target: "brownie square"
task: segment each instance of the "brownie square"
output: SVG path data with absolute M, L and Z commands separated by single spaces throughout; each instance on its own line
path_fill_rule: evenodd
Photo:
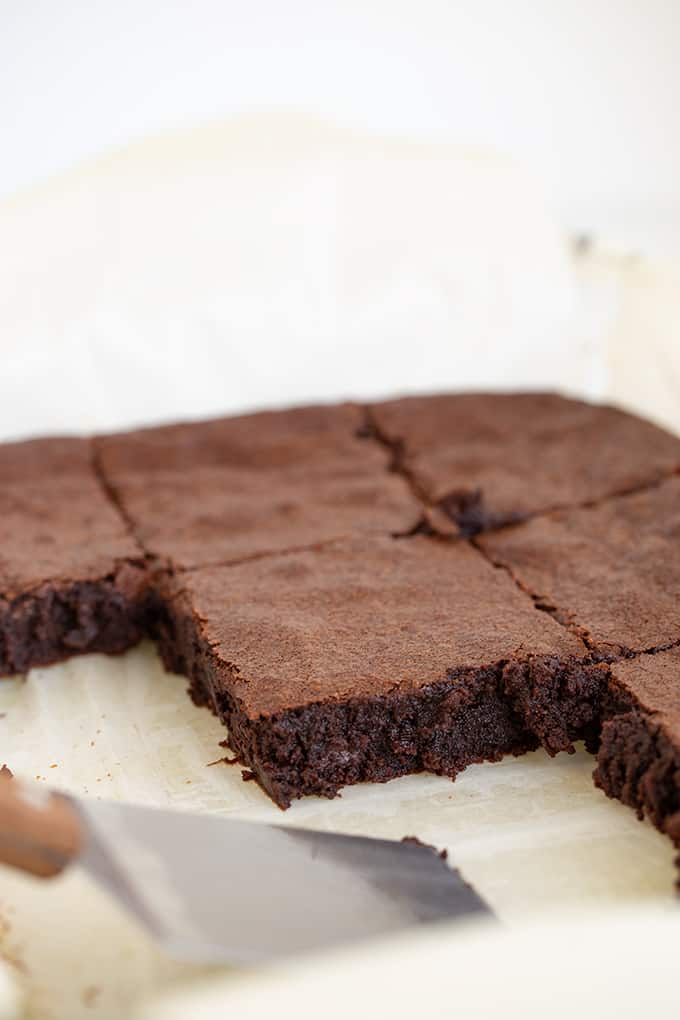
M 527 393 L 523 394 L 458 394 L 400 399 L 375 405 L 369 410 L 374 429 L 392 451 L 396 468 L 408 476 L 425 501 L 442 509 L 461 534 L 468 536 L 555 508 L 586 504 L 645 486 L 680 470 L 680 440 L 650 423 L 611 407 L 594 405 L 552 394 Z
M 516 582 L 532 596 L 537 603 L 585 639 L 590 648 L 612 655 L 656 649 L 680 640 L 680 478 L 673 478 L 642 492 L 618 498 L 593 507 L 558 512 L 531 521 L 520 527 L 511 527 L 476 538 L 479 545 L 492 560 L 510 571 Z
M 304 408 L 151 429 L 97 439 L 99 467 L 145 550 L 181 569 L 235 561 L 284 550 L 319 544 L 358 533 L 387 534 L 412 530 L 422 516 L 422 507 L 402 478 L 388 472 L 386 451 L 360 434 L 365 419 L 360 409 L 348 404 Z
M 230 567 L 208 567 L 181 574 L 167 603 L 170 610 L 159 644 L 168 668 L 190 675 L 196 700 L 209 703 L 228 726 L 230 744 L 278 805 L 307 793 L 333 795 L 343 784 L 384 779 L 424 769 L 453 776 L 468 763 L 534 748 L 541 739 L 552 750 L 570 747 L 592 721 L 592 706 L 604 675 L 583 658 L 588 654 L 582 643 L 547 615 L 536 611 L 503 571 L 495 570 L 467 543 L 448 545 L 422 536 L 407 540 L 360 538 L 334 543 L 318 550 L 264 558 Z M 550 696 L 563 713 L 551 730 L 541 711 L 541 703 Z M 527 727 L 525 702 L 534 704 L 537 728 Z
M 104 493 L 93 470 L 90 440 L 71 438 L 52 438 L 0 445 L 0 675 L 24 672 L 29 666 L 52 662 L 78 652 L 91 651 L 119 652 L 140 640 L 141 616 L 146 587 L 146 573 L 139 548 L 129 535 L 121 518 Z

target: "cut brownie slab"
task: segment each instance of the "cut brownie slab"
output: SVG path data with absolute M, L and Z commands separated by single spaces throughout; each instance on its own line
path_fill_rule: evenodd
M 97 439 L 99 469 L 146 550 L 180 568 L 234 561 L 291 548 L 314 545 L 357 533 L 387 534 L 412 530 L 423 510 L 403 480 L 386 471 L 387 457 L 383 448 L 359 435 L 364 418 L 361 411 L 350 404 L 304 408 L 144 430 Z
M 640 488 L 680 470 L 680 440 L 645 421 L 611 407 L 597 406 L 552 394 L 530 394 L 460 394 L 400 399 L 375 405 L 369 410 L 374 429 L 393 452 L 395 467 L 407 475 L 425 500 L 441 509 L 465 536 L 555 508 L 579 505 Z
M 0 445 L 0 675 L 8 675 L 85 651 L 121 652 L 140 640 L 147 576 L 138 545 L 129 536 L 119 515 L 103 493 L 91 465 L 91 448 L 89 440 L 55 438 Z
M 332 796 L 345 784 L 427 770 L 453 776 L 469 763 L 544 746 L 553 754 L 582 738 L 598 755 L 597 783 L 648 817 L 680 844 L 680 476 L 680 441 L 624 414 L 551 395 L 424 397 L 384 403 L 367 412 L 352 405 L 307 408 L 144 430 L 95 440 L 55 439 L 0 446 L 0 674 L 16 672 L 81 651 L 123 651 L 145 633 L 155 637 L 168 668 L 189 675 L 195 700 L 210 704 L 227 725 L 232 747 L 280 806 L 308 793 Z M 415 533 L 442 527 L 454 541 Z M 359 438 L 368 413 L 372 436 Z
M 567 747 L 592 724 L 606 672 L 588 662 L 585 646 L 544 613 L 538 612 L 503 571 L 496 570 L 466 543 L 448 544 L 421 536 L 406 540 L 364 538 L 330 544 L 319 550 L 265 558 L 230 567 L 207 567 L 180 575 L 168 600 L 169 617 L 159 637 L 161 652 L 169 668 L 190 675 L 196 700 L 209 702 L 229 728 L 231 746 L 277 803 L 284 807 L 302 794 L 334 795 L 341 786 L 363 780 L 383 780 L 424 769 L 453 776 L 471 762 L 536 748 L 540 738 L 552 751 Z M 552 723 L 542 708 L 549 698 L 555 709 Z
M 534 597 L 535 601 L 580 635 L 592 649 L 612 654 L 656 649 L 680 640 L 680 478 L 673 478 L 645 491 L 607 501 L 595 507 L 559 512 L 476 538 L 480 547 L 496 563 L 508 569 L 517 583 Z

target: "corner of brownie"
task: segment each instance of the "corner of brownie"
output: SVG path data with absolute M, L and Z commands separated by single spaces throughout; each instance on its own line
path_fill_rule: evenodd
M 139 640 L 143 633 L 148 571 L 142 553 L 101 487 L 93 467 L 90 441 L 76 437 L 21 441 L 0 446 L 0 473 L 3 483 L 0 495 L 0 675 L 24 672 L 34 665 L 45 665 L 84 651 L 121 652 Z
M 72 580 L 60 579 L 45 582 L 12 598 L 0 597 L 0 675 L 20 674 L 35 666 L 47 665 L 84 652 L 121 653 L 138 643 L 147 632 L 147 621 L 152 596 L 145 566 L 139 562 L 125 562 L 115 566 L 106 576 Z

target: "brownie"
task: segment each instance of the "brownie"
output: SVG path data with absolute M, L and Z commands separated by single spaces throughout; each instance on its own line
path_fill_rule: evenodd
M 444 511 L 438 522 L 446 532 L 454 528 L 467 536 L 555 508 L 586 504 L 643 487 L 679 471 L 680 467 L 680 439 L 638 418 L 611 407 L 594 405 L 552 394 L 479 394 L 475 393 L 406 398 L 373 405 L 369 413 L 373 429 L 391 451 L 395 469 L 407 476 L 424 500 Z
M 89 439 L 55 438 L 0 445 L 0 676 L 22 672 L 31 666 L 53 662 L 73 654 L 87 651 L 120 652 L 138 642 L 143 632 L 142 614 L 147 588 L 147 573 L 140 550 L 103 491 L 92 465 L 92 451 Z
M 611 666 L 612 680 L 628 700 L 628 709 L 607 720 L 603 726 L 595 776 L 596 784 L 609 795 L 632 807 L 640 818 L 646 816 L 680 847 L 680 647 L 654 654 L 644 654 L 634 659 L 621 661 Z
M 387 454 L 380 446 L 360 436 L 365 417 L 360 408 L 347 404 L 304 408 L 149 429 L 97 439 L 98 461 L 103 476 L 146 551 L 182 569 L 214 563 L 226 563 L 292 548 L 311 546 L 360 532 L 382 534 L 410 532 L 422 517 L 422 506 L 402 479 L 386 471 Z
M 616 654 L 657 649 L 680 640 L 680 477 L 675 477 L 641 492 L 613 500 L 592 507 L 563 511 L 536 518 L 526 524 L 479 536 L 476 541 L 489 558 L 509 571 L 518 585 L 530 594 L 536 603 L 584 638 L 588 646 L 603 653 Z
M 527 750 L 542 741 L 550 750 L 566 749 L 589 729 L 599 686 L 607 680 L 600 667 L 590 664 L 586 647 L 546 614 L 538 613 L 503 571 L 497 571 L 466 543 L 447 545 L 421 535 L 408 540 L 362 537 L 330 544 L 318 550 L 265 558 L 230 567 L 208 567 L 184 573 L 177 580 L 168 620 L 159 637 L 162 655 L 169 669 L 189 674 L 196 699 L 210 704 L 228 727 L 231 747 L 281 807 L 303 794 L 334 795 L 341 786 L 363 780 L 383 780 L 424 769 L 453 776 L 469 763 Z M 555 720 L 546 726 L 539 709 L 543 698 L 556 703 Z M 526 725 L 535 704 L 537 726 Z
M 146 634 L 156 641 L 167 668 L 188 676 L 193 699 L 212 708 L 227 726 L 229 743 L 247 770 L 282 808 L 304 794 L 334 796 L 346 784 L 427 770 L 453 777 L 468 764 L 544 746 L 552 755 L 582 740 L 597 757 L 596 783 L 680 842 L 680 440 L 617 410 L 546 394 L 465 395 L 389 401 L 366 408 L 344 403 L 146 429 L 92 439 L 37 440 L 0 446 L 0 674 L 14 673 L 82 651 L 121 652 Z

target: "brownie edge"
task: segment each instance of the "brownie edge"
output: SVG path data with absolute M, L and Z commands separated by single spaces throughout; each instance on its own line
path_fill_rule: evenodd
M 468 765 L 545 746 L 549 753 L 573 749 L 573 740 L 590 739 L 600 728 L 601 691 L 607 680 L 606 668 L 590 661 L 586 647 L 520 594 L 504 572 L 496 570 L 466 544 L 442 547 L 435 541 L 421 536 L 408 541 L 363 539 L 227 568 L 208 568 L 167 579 L 166 615 L 158 621 L 157 639 L 166 668 L 189 676 L 194 701 L 210 705 L 228 729 L 230 746 L 280 807 L 307 793 L 331 797 L 343 786 L 424 771 L 454 776 Z
M 147 631 L 152 599 L 147 570 L 141 563 L 128 562 L 117 567 L 108 575 L 102 578 L 44 583 L 12 599 L 0 598 L 0 677 L 22 673 L 33 667 L 55 663 L 76 654 L 99 652 L 110 654 L 122 653 L 139 642 Z

